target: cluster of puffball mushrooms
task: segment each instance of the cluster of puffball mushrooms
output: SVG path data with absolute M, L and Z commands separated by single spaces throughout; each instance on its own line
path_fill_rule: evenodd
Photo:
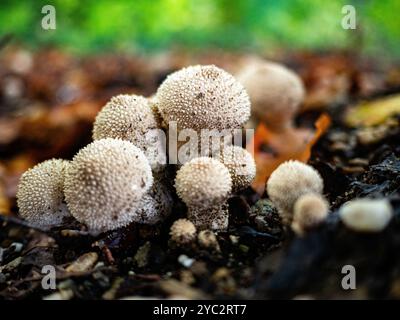
M 189 243 L 195 239 L 198 231 L 205 247 L 214 241 L 212 231 L 223 231 L 227 229 L 229 218 L 227 200 L 236 193 L 250 186 L 256 174 L 256 166 L 252 155 L 240 146 L 223 144 L 217 155 L 196 157 L 185 163 L 177 165 L 174 183 L 166 180 L 167 161 L 160 161 L 160 140 L 155 137 L 149 140 L 147 133 L 156 129 L 167 132 L 171 121 L 175 122 L 178 130 L 191 129 L 199 132 L 204 129 L 231 130 L 243 128 L 251 115 L 251 105 L 255 105 L 256 115 L 262 115 L 270 126 L 280 131 L 285 130 L 292 133 L 292 119 L 305 93 L 300 78 L 283 66 L 275 66 L 265 62 L 265 77 L 251 69 L 242 75 L 244 85 L 227 72 L 215 66 L 191 66 L 175 72 L 168 76 L 158 89 L 155 95 L 149 98 L 135 95 L 119 95 L 113 98 L 104 106 L 95 119 L 93 130 L 93 142 L 82 149 L 71 160 L 53 159 L 42 162 L 23 174 L 18 187 L 17 200 L 20 215 L 34 226 L 46 229 L 62 225 L 66 218 L 73 218 L 85 226 L 93 234 L 114 230 L 134 222 L 144 224 L 158 224 L 172 213 L 174 191 L 187 206 L 187 219 L 176 220 L 171 227 L 171 240 L 183 244 Z M 315 169 L 297 161 L 289 161 L 280 165 L 273 173 L 267 183 L 266 190 L 271 200 L 278 210 L 284 224 L 289 225 L 299 236 L 324 221 L 328 214 L 329 206 L 323 195 L 323 180 Z M 358 212 L 364 212 L 359 205 L 355 210 L 343 209 L 343 221 L 349 225 L 360 220 L 366 220 L 363 230 L 368 230 L 369 216 Z M 391 216 L 391 206 L 382 199 L 387 222 Z M 262 90 L 248 96 L 247 90 L 254 92 L 252 81 L 262 85 Z

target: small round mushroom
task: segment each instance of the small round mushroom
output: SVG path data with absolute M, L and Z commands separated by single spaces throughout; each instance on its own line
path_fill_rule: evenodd
M 112 230 L 126 225 L 132 222 L 137 216 L 136 210 L 143 197 L 151 188 L 153 181 L 150 165 L 142 151 L 130 142 L 117 139 L 109 138 L 95 141 L 80 150 L 74 157 L 71 163 L 67 168 L 65 176 L 65 185 L 64 189 L 66 201 L 72 215 L 80 222 L 86 224 L 93 233 Z
M 69 161 L 58 159 L 51 159 L 38 164 L 24 173 L 19 182 L 17 194 L 17 203 L 19 210 L 19 214 L 33 225 L 45 229 L 49 229 L 54 226 L 60 225 L 66 217 L 71 216 L 65 204 L 64 199 L 63 188 L 65 176 L 65 171 L 69 164 Z
M 248 119 L 250 115 L 250 103 L 249 98 L 243 86 L 231 75 L 225 71 L 213 65 L 198 65 L 185 68 L 171 74 L 166 79 L 157 90 L 158 109 L 166 123 L 172 121 L 176 121 L 178 129 L 189 128 L 198 131 L 202 129 L 218 129 L 216 130 L 241 128 Z
M 177 173 L 175 181 L 176 190 L 178 195 L 188 207 L 188 217 L 195 225 L 199 229 L 225 230 L 228 225 L 228 214 L 226 201 L 232 189 L 232 182 L 229 171 L 222 163 L 215 159 L 204 157 L 200 157 L 191 160 L 183 165 Z
M 192 242 L 196 239 L 196 235 L 197 231 L 195 225 L 190 221 L 186 219 L 177 219 L 172 225 L 170 231 L 171 240 L 177 244 L 180 245 L 184 245 L 188 244 Z
M 299 108 L 305 97 L 305 90 L 301 79 L 293 72 L 284 66 L 279 64 L 261 60 L 262 59 L 256 59 L 246 65 L 238 75 L 238 79 L 245 87 L 250 97 L 252 112 L 256 117 L 264 121 L 269 129 L 276 131 L 282 131 L 292 126 L 292 122 Z
M 272 173 L 267 183 L 266 187 L 269 197 L 276 207 L 285 224 L 289 224 L 292 220 L 293 208 L 296 201 L 302 195 L 309 193 L 314 193 L 321 194 L 323 190 L 323 180 L 317 171 L 312 167 L 299 161 L 290 160 L 283 163 L 276 169 Z
M 216 236 L 214 232 L 210 230 L 203 230 L 199 232 L 198 237 L 198 242 L 200 246 L 206 249 L 212 249 L 210 250 L 220 251 L 220 247 Z
M 293 231 L 299 236 L 303 236 L 307 231 L 312 229 L 321 224 L 327 218 L 329 209 L 329 205 L 324 197 L 318 194 L 313 194 L 311 193 L 303 195 L 296 201 L 294 206 L 293 221 L 291 226 Z
M 344 204 L 339 210 L 339 214 L 344 224 L 351 229 L 360 232 L 379 232 L 385 229 L 389 223 L 393 215 L 393 209 L 390 203 L 387 199 L 371 199 L 366 198 L 362 199 L 355 199 Z
M 159 124 L 152 109 L 148 99 L 141 96 L 133 95 L 119 95 L 112 98 L 97 115 L 94 123 L 93 132 L 93 140 L 98 140 L 106 138 L 115 138 L 130 141 L 144 152 L 150 163 L 153 170 L 157 171 L 161 170 L 165 162 L 160 160 L 164 158 L 165 149 L 164 142 L 159 135 L 164 133 L 159 128 Z
M 248 151 L 243 148 L 236 146 L 230 145 L 223 148 L 218 158 L 228 169 L 230 173 L 232 181 L 232 191 L 237 192 L 246 188 L 250 186 L 256 174 L 256 165 L 253 157 Z

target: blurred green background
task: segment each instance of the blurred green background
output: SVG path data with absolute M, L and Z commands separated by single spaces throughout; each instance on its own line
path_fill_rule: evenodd
M 393 57 L 400 55 L 400 0 L 394 0 L 347 0 L 273 0 L 122 0 L 118 1 L 102 0 L 62 0 L 52 1 L 30 0 L 15 1 L 1 0 L 0 5 L 0 28 L 2 35 L 11 34 L 16 41 L 37 47 L 50 44 L 57 45 L 75 52 L 89 53 L 103 50 L 132 50 L 146 52 L 174 48 L 196 49 L 219 48 L 244 51 L 262 51 L 280 49 L 290 50 L 307 49 L 338 49 L 349 48 L 371 53 L 387 54 Z M 57 13 L 57 30 L 46 30 L 41 29 L 41 7 L 46 4 L 54 5 Z M 342 7 L 345 3 L 354 5 L 357 11 L 357 30 L 345 30 L 341 27 Z

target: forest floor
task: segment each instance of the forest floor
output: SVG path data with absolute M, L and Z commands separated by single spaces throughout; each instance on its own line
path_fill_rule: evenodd
M 322 112 L 328 113 L 333 123 L 313 148 L 309 163 L 319 171 L 325 182 L 325 194 L 331 205 L 331 212 L 326 223 L 301 238 L 284 229 L 278 215 L 265 194 L 259 195 L 250 188 L 229 200 L 230 221 L 228 231 L 217 233 L 218 246 L 206 249 L 195 244 L 182 248 L 169 242 L 169 229 L 173 221 L 185 215 L 185 207 L 176 197 L 172 216 L 160 225 L 150 226 L 133 224 L 128 227 L 94 237 L 87 234 L 77 222 L 45 232 L 31 227 L 17 216 L 15 193 L 19 177 L 25 170 L 38 162 L 54 157 L 70 158 L 83 146 L 90 142 L 92 125 L 95 115 L 111 96 L 122 93 L 152 94 L 167 75 L 185 65 L 213 63 L 233 72 L 241 55 L 219 52 L 195 55 L 187 53 L 164 54 L 149 58 L 111 54 L 76 58 L 56 50 L 48 49 L 33 53 L 17 48 L 6 49 L 0 61 L 0 299 L 50 298 L 67 299 L 172 298 L 195 299 L 215 298 L 254 299 L 274 298 L 347 299 L 380 298 L 399 299 L 400 292 L 400 117 L 378 110 L 383 98 L 396 99 L 400 89 L 400 66 L 360 57 L 351 53 L 301 53 L 286 55 L 280 60 L 298 72 L 306 83 L 307 95 L 304 110 L 295 122 L 300 126 L 310 127 Z M 384 232 L 373 234 L 357 233 L 346 228 L 340 221 L 337 210 L 345 201 L 364 196 L 389 198 L 396 214 Z M 362 100 L 376 103 L 373 114 L 377 121 L 353 124 L 343 115 Z M 341 287 L 344 265 L 353 265 L 357 271 L 357 290 L 345 290 Z M 55 265 L 57 273 L 57 289 L 48 291 L 42 287 L 44 265 Z

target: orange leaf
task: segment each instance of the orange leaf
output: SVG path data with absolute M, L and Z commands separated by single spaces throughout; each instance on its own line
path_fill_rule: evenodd
M 330 117 L 326 114 L 322 114 L 315 122 L 316 131 L 312 131 L 307 129 L 290 129 L 282 133 L 277 133 L 270 131 L 262 122 L 257 128 L 252 141 L 247 145 L 247 149 L 254 157 L 257 167 L 257 173 L 252 185 L 255 190 L 261 195 L 265 189 L 265 184 L 272 172 L 282 163 L 288 160 L 298 160 L 306 163 L 310 157 L 312 147 L 329 127 L 331 122 Z

